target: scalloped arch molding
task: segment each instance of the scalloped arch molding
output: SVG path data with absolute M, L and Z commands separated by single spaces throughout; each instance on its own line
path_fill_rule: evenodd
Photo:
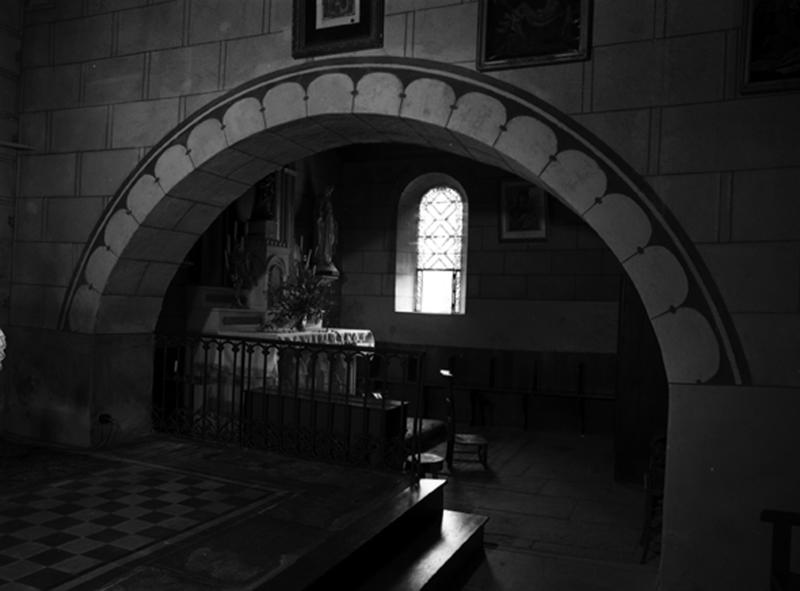
M 392 58 L 343 58 L 310 63 L 279 71 L 240 86 L 186 119 L 147 154 L 118 189 L 87 244 L 64 301 L 59 322 L 62 330 L 89 333 L 140 333 L 153 331 L 169 281 L 192 245 L 228 204 L 271 170 L 317 152 L 352 143 L 399 142 L 426 145 L 503 168 L 514 174 L 545 186 L 584 219 L 614 252 L 637 288 L 657 335 L 670 383 L 744 383 L 748 375 L 734 331 L 714 285 L 691 244 L 655 194 L 642 179 L 598 139 L 564 115 L 529 94 L 487 76 L 433 62 Z

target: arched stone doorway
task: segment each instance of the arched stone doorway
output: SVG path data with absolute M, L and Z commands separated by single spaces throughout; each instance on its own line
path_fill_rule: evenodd
M 58 325 L 62 330 L 93 334 L 150 333 L 157 322 L 161 297 L 136 293 L 143 280 L 150 286 L 147 294 L 164 293 L 174 272 L 196 240 L 224 208 L 269 171 L 317 152 L 353 143 L 398 142 L 425 145 L 487 163 L 546 187 L 594 229 L 617 257 L 637 289 L 657 335 L 669 383 L 746 384 L 748 375 L 737 339 L 717 291 L 693 247 L 661 202 L 643 180 L 593 135 L 537 98 L 487 76 L 422 60 L 345 58 L 310 63 L 271 74 L 237 88 L 194 114 L 164 137 L 135 168 L 114 196 L 88 242 L 65 297 Z

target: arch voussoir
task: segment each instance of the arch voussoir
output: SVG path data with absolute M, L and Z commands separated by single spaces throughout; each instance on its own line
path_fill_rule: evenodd
M 412 119 L 431 124 L 440 127 L 446 127 L 456 101 L 456 94 L 451 85 L 444 81 L 431 78 L 420 78 L 408 84 L 405 90 L 400 112 L 401 117 Z
M 274 127 L 307 117 L 306 102 L 306 92 L 301 84 L 294 82 L 286 82 L 271 88 L 266 92 L 262 102 L 265 110 L 266 128 Z
M 351 76 L 343 73 L 331 73 L 321 75 L 310 82 L 306 90 L 307 112 L 309 117 L 318 115 L 352 113 L 355 96 L 355 85 Z
M 659 342 L 668 379 L 673 383 L 703 383 L 712 380 L 719 371 L 722 359 L 722 355 L 717 336 L 707 317 L 698 310 L 688 307 L 683 307 L 673 312 L 662 315 L 652 320 L 653 327 Z
M 533 117 L 527 116 L 517 116 L 507 122 L 494 143 L 493 147 L 506 157 L 517 163 L 529 174 L 538 176 L 556 155 L 558 148 L 558 139 L 553 129 L 545 123 Z
M 186 177 L 195 169 L 195 167 L 187 152 L 187 148 L 182 144 L 174 144 L 165 149 L 159 156 L 156 161 L 154 169 L 156 182 L 158 182 L 165 194 L 169 193 L 173 186 Z
M 494 144 L 503 130 L 507 119 L 506 109 L 500 100 L 480 92 L 469 92 L 458 97 L 447 125 L 449 129 L 475 139 L 490 146 Z
M 649 244 L 652 236 L 652 223 L 643 209 L 630 197 L 620 194 L 606 194 L 584 214 L 584 219 L 606 243 L 620 261 L 624 261 Z
M 402 82 L 396 75 L 385 72 L 372 72 L 365 75 L 358 80 L 356 87 L 356 94 L 352 112 L 392 116 L 397 116 L 400 111 L 404 87 Z
M 263 106 L 255 97 L 247 97 L 236 102 L 225 111 L 222 119 L 222 123 L 227 145 L 231 146 L 242 140 L 266 129 L 266 123 Z
M 186 153 L 195 168 L 199 167 L 207 160 L 227 148 L 228 146 L 223 124 L 217 118 L 210 118 L 203 121 L 192 129 L 188 136 L 186 143 Z
M 648 315 L 653 318 L 669 311 L 683 306 L 689 293 L 689 280 L 681 264 L 671 251 L 662 245 L 654 245 L 641 249 L 624 263 L 624 268 L 636 286 Z
M 133 218 L 140 224 L 146 219 L 149 214 L 165 195 L 165 191 L 152 175 L 148 174 L 144 174 L 138 178 L 128 193 L 126 201 L 127 207 L 130 211 Z
M 576 150 L 565 150 L 555 155 L 545 168 L 539 178 L 577 212 L 581 215 L 606 193 L 608 176 L 597 160 L 584 152 Z

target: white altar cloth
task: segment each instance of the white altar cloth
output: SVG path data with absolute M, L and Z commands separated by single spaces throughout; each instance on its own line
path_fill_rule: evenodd
M 283 331 L 220 331 L 217 336 L 243 338 L 253 340 L 272 340 L 288 342 L 298 342 L 323 345 L 346 345 L 364 347 L 375 347 L 375 340 L 371 331 L 364 329 L 338 328 L 324 328 L 324 329 L 300 331 L 291 330 Z

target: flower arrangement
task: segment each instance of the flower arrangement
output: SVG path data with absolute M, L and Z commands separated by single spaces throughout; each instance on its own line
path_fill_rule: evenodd
M 304 259 L 302 264 L 297 266 L 295 276 L 277 289 L 275 295 L 275 305 L 273 321 L 284 325 L 289 324 L 296 326 L 306 321 L 321 320 L 328 311 L 332 304 L 330 285 L 328 278 L 316 274 L 316 266 L 311 264 L 311 253 L 309 252 Z

